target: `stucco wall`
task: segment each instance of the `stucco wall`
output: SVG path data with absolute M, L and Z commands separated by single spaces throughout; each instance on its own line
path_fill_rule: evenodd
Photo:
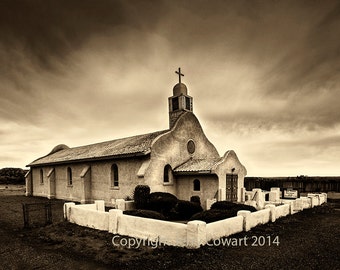
M 242 195 L 242 190 L 244 187 L 244 178 L 247 172 L 245 168 L 240 162 L 237 156 L 234 151 L 230 150 L 231 151 L 228 151 L 224 154 L 222 162 L 218 165 L 214 171 L 218 176 L 219 180 L 219 187 L 221 190 L 221 196 L 220 200 L 225 200 L 226 198 L 226 175 L 229 174 L 233 174 L 238 176 L 237 191 L 237 201 L 240 202 L 244 199 Z
M 48 187 L 47 175 L 51 167 L 39 167 L 33 169 L 32 172 L 33 191 L 33 196 L 40 196 L 47 197 Z M 43 171 L 43 176 L 44 182 L 42 183 L 40 183 L 40 169 L 44 170 Z
M 172 169 L 182 164 L 192 158 L 196 159 L 213 158 L 218 158 L 219 155 L 216 149 L 209 141 L 206 137 L 196 117 L 191 113 L 186 113 L 181 116 L 172 130 L 162 135 L 156 140 L 152 146 L 151 161 L 149 166 L 146 171 L 145 176 L 148 185 L 157 191 L 163 191 L 175 194 L 176 190 L 176 185 L 164 185 L 162 180 L 163 178 L 163 169 L 168 163 Z M 187 149 L 187 144 L 189 140 L 193 140 L 195 144 L 195 152 L 191 155 Z
M 284 204 L 286 205 L 281 205 L 276 207 L 275 212 L 276 210 L 276 219 L 278 219 L 278 218 L 286 216 L 290 214 L 290 205 L 288 204 Z
M 74 201 L 81 201 L 82 191 L 81 187 L 82 188 L 80 175 L 85 165 L 81 164 L 73 164 L 68 166 L 63 165 L 55 166 L 55 172 L 56 194 L 56 198 L 57 198 Z M 67 168 L 70 167 L 72 171 L 72 186 L 68 186 L 67 173 Z
M 178 198 L 184 200 L 190 200 L 191 196 L 199 196 L 201 201 L 202 207 L 206 210 L 206 199 L 213 199 L 218 191 L 218 179 L 216 175 L 204 175 L 198 176 L 182 175 L 178 176 L 176 181 L 177 185 L 176 193 Z M 193 182 L 195 179 L 199 179 L 201 188 L 200 191 L 193 191 Z
M 135 186 L 140 184 L 144 184 L 144 178 L 137 176 L 138 171 L 146 158 L 131 158 L 127 159 L 121 159 L 110 161 L 91 163 L 91 181 L 92 199 L 102 199 L 110 203 L 112 199 L 125 199 L 127 196 L 132 197 Z M 114 163 L 118 165 L 119 186 L 118 188 L 114 187 L 111 187 L 111 167 Z
M 75 163 L 67 165 L 58 165 L 54 166 L 55 172 L 55 188 L 56 198 L 72 201 L 81 201 L 82 195 L 84 191 L 84 187 L 82 183 L 84 180 L 81 176 L 82 171 L 88 166 L 90 166 L 90 177 L 85 178 L 86 181 L 90 181 L 91 191 L 91 200 L 102 199 L 106 201 L 104 202 L 110 203 L 112 199 L 125 198 L 128 196 L 133 196 L 133 192 L 136 185 L 140 184 L 144 184 L 144 178 L 136 175 L 146 157 L 143 158 L 118 159 L 116 160 L 87 163 Z M 32 168 L 33 184 L 33 195 L 48 197 L 48 189 L 47 172 L 54 167 L 42 167 L 44 174 L 44 183 L 40 185 L 40 167 Z M 111 187 L 111 168 L 112 164 L 117 164 L 118 168 L 119 182 L 119 187 Z M 69 166 L 72 170 L 72 186 L 68 186 L 67 173 L 67 169 Z
M 157 240 L 158 241 L 170 245 L 186 247 L 187 237 L 187 225 L 183 224 L 152 219 L 138 217 L 125 215 L 118 216 L 118 234 L 141 238 L 146 239 L 153 241 Z
M 207 224 L 206 229 L 206 237 L 207 242 L 211 240 L 219 239 L 219 238 L 241 232 L 243 231 L 243 217 L 241 216 L 238 216 L 234 217 L 215 222 Z
M 70 212 L 70 222 L 75 223 L 79 225 L 101 230 L 109 231 L 109 213 L 80 207 L 71 207 Z
M 261 210 L 251 213 L 251 222 L 250 226 L 251 228 L 256 226 L 260 224 L 265 224 L 269 222 L 270 220 L 270 209 L 265 209 Z

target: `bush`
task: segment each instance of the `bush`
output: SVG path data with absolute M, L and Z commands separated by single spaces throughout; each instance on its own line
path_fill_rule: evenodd
M 238 204 L 228 201 L 218 201 L 216 202 L 211 205 L 211 209 L 214 209 L 225 210 L 231 209 L 236 205 Z
M 256 208 L 255 208 L 252 206 L 236 203 L 231 202 L 227 201 L 219 201 L 212 204 L 211 209 L 220 210 L 231 210 L 235 211 L 246 210 L 253 212 L 257 211 Z
M 237 213 L 237 212 L 230 210 L 226 210 L 210 209 L 196 214 L 192 216 L 189 220 L 190 221 L 195 220 L 199 220 L 209 223 L 221 220 L 235 216 Z
M 163 220 L 167 220 L 165 216 L 158 212 L 150 210 L 145 210 L 137 209 L 135 210 L 127 210 L 123 212 L 124 214 L 129 215 L 141 217 L 153 219 Z
M 200 220 L 204 221 L 208 223 L 217 221 L 222 220 L 228 218 L 237 216 L 237 212 L 241 210 L 247 210 L 252 212 L 256 212 L 256 208 L 247 205 L 225 201 L 219 201 L 217 202 L 216 202 L 212 205 L 210 210 L 205 211 L 196 214 L 191 217 L 190 220 Z
M 190 218 L 193 215 L 199 212 L 202 212 L 203 210 L 201 206 L 199 204 L 192 202 L 187 201 L 179 200 L 176 205 L 174 210 L 175 212 L 175 216 L 172 217 L 175 219 L 182 219 L 186 220 Z
M 149 198 L 150 192 L 150 187 L 147 185 L 138 185 L 135 187 L 134 194 L 134 200 L 136 209 L 145 209 L 147 206 Z
M 195 204 L 201 205 L 200 197 L 198 196 L 193 196 L 190 198 L 190 202 L 197 203 Z
M 151 210 L 156 211 L 163 214 L 165 216 L 169 216 L 169 215 L 171 211 L 176 205 L 178 201 L 177 197 L 172 194 L 163 192 L 154 192 L 149 194 L 149 201 L 147 207 L 147 209 Z

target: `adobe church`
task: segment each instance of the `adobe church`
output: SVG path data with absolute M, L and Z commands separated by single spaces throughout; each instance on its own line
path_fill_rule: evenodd
M 189 96 L 186 85 L 181 82 L 182 74 L 180 70 L 175 72 L 179 75 L 179 82 L 173 87 L 173 95 L 168 98 L 169 110 L 169 129 L 141 135 L 113 140 L 89 145 L 70 148 L 62 144 L 53 148 L 51 152 L 27 165 L 30 169 L 26 176 L 26 196 L 40 196 L 87 203 L 96 200 L 103 200 L 107 203 L 111 203 L 112 199 L 120 199 L 132 196 L 134 189 L 136 185 L 149 185 L 152 193 L 158 191 L 171 193 L 184 200 L 190 200 L 190 196 L 199 196 L 204 207 L 207 199 L 212 199 L 234 201 L 244 201 L 244 178 L 246 174 L 246 169 L 239 161 L 234 151 L 230 150 L 220 157 L 214 145 L 207 139 L 197 118 L 193 112 L 193 98 Z

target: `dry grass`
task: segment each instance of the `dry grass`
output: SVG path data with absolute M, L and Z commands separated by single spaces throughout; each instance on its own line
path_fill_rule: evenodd
M 158 248 L 146 247 L 129 249 L 125 247 L 114 247 L 111 242 L 113 235 L 108 233 L 82 227 L 62 221 L 62 201 L 54 201 L 57 206 L 54 212 L 55 217 L 54 224 L 45 227 L 23 230 L 21 202 L 47 202 L 44 198 L 30 198 L 19 195 L 11 195 L 1 196 L 2 192 L 0 190 L 0 240 L 2 244 L 0 248 L 0 258 L 7 269 L 36 268 L 63 269 L 67 268 L 84 269 L 195 269 L 319 269 L 336 269 L 340 263 L 338 256 L 340 252 L 339 241 L 340 229 L 340 212 L 327 205 L 304 211 L 278 220 L 274 223 L 259 226 L 246 233 L 241 233 L 228 238 L 261 237 L 278 237 L 280 245 L 251 246 L 252 241 L 248 241 L 249 246 L 241 245 L 234 247 L 220 246 L 216 247 L 206 246 L 196 250 L 191 250 L 173 247 L 162 247 Z

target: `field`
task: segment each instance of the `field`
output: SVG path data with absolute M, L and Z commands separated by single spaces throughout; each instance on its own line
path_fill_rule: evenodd
M 24 197 L 22 190 L 13 191 L 1 189 L 0 194 L 0 269 L 118 269 L 246 269 L 336 269 L 340 263 L 340 248 L 339 244 L 340 226 L 340 211 L 331 204 L 304 211 L 294 215 L 283 218 L 273 223 L 257 227 L 246 233 L 241 233 L 203 247 L 197 250 L 193 250 L 171 247 L 162 247 L 145 246 L 128 248 L 125 244 L 130 239 L 122 237 L 117 238 L 115 243 L 122 243 L 118 248 L 112 245 L 112 234 L 78 226 L 63 221 L 62 210 L 63 201 L 57 200 L 52 200 L 53 208 L 53 224 L 42 227 L 23 229 L 22 203 L 48 202 L 43 198 Z

